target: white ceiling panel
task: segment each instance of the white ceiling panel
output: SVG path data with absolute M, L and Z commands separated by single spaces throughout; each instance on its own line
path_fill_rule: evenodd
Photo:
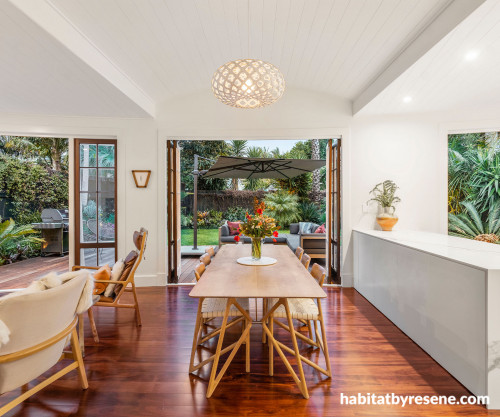
M 100 116 L 144 117 L 148 115 L 131 100 L 83 62 L 8 2 L 0 1 L 0 92 L 0 112 L 5 113 Z
M 360 114 L 381 114 L 441 111 L 462 111 L 495 108 L 500 108 L 500 0 L 488 0 L 438 43 L 360 112 Z
M 350 99 L 355 98 L 428 23 L 448 4 L 448 0 L 167 0 L 46 0 L 56 8 L 103 53 L 120 68 L 156 102 L 210 88 L 210 79 L 216 69 L 227 61 L 247 57 L 263 59 L 277 65 L 284 74 L 288 84 L 307 89 L 316 90 Z

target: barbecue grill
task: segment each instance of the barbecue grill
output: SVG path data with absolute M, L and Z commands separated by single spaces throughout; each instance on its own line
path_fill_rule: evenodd
M 69 213 L 67 209 L 44 209 L 41 214 L 42 219 L 42 223 L 32 223 L 33 229 L 41 230 L 42 237 L 45 241 L 42 245 L 41 255 L 45 256 L 48 254 L 58 254 L 62 256 L 69 251 Z

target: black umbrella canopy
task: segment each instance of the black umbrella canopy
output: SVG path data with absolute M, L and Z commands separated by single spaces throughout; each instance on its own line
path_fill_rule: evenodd
M 204 174 L 204 178 L 232 178 L 255 179 L 265 178 L 282 179 L 289 179 L 307 172 L 311 172 L 324 166 L 326 162 L 325 160 L 295 159 L 263 158 L 248 158 L 219 156 L 214 165 Z

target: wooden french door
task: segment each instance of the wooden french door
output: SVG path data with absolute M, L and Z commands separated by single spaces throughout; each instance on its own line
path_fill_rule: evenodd
M 115 263 L 117 258 L 117 140 L 75 139 L 74 164 L 75 170 L 74 181 L 75 199 L 75 263 L 78 265 L 95 266 Z
M 327 152 L 327 208 L 328 232 L 327 253 L 328 271 L 329 283 L 341 284 L 341 259 L 342 255 L 341 246 L 341 139 L 334 139 L 329 141 Z
M 169 140 L 167 142 L 167 236 L 167 273 L 168 283 L 177 283 L 179 278 L 181 266 L 181 243 L 180 220 L 180 152 L 177 141 Z

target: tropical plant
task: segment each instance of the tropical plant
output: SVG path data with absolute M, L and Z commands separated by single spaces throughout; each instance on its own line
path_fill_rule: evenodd
M 320 203 L 320 192 L 321 182 L 320 184 L 321 176 L 320 169 L 315 169 L 312 174 L 312 189 L 314 198 L 313 202 Z M 320 160 L 320 146 L 319 139 L 311 139 L 311 159 L 316 160 Z
M 394 204 L 400 202 L 400 198 L 395 195 L 396 191 L 399 187 L 391 180 L 387 180 L 383 182 L 376 185 L 370 192 L 374 197 L 367 201 L 375 201 L 384 208 L 390 207 L 395 209 Z
M 200 228 L 216 228 L 222 225 L 222 221 L 223 213 L 220 211 L 212 210 L 202 212 L 198 211 L 197 222 L 197 226 Z
M 299 204 L 300 219 L 305 222 L 320 223 L 321 221 L 321 214 L 316 204 L 311 202 L 303 202 Z
M 192 215 L 186 215 L 182 213 L 181 214 L 181 219 L 180 223 L 182 228 L 189 228 L 193 226 L 193 219 Z
M 231 207 L 227 209 L 227 211 L 223 214 L 224 219 L 232 222 L 238 221 L 242 221 L 246 218 L 246 214 L 247 210 L 245 208 L 241 207 Z
M 267 211 L 275 218 L 277 222 L 282 228 L 300 219 L 300 214 L 298 208 L 299 199 L 298 196 L 282 189 L 276 192 L 268 194 L 264 199 L 264 201 L 267 207 Z
M 39 249 L 41 244 L 44 240 L 33 235 L 38 233 L 28 225 L 20 226 L 16 226 L 14 220 L 10 219 L 0 223 L 0 265 L 13 262 L 28 254 L 30 252 Z
M 462 205 L 465 210 L 461 213 L 456 215 L 449 212 L 449 234 L 455 236 L 492 243 L 500 243 L 500 201 L 497 201 L 490 209 L 486 221 L 483 221 L 480 214 L 474 205 L 470 202 L 462 202 Z
M 268 179 L 246 179 L 242 182 L 245 190 L 250 190 L 254 191 L 262 189 L 268 189 L 270 182 Z M 258 147 L 255 146 L 247 148 L 247 156 L 250 158 L 267 158 L 271 156 L 271 154 L 266 147 Z
M 474 202 L 478 210 L 481 214 L 486 212 L 491 209 L 500 198 L 500 153 L 494 154 L 485 150 L 478 150 L 474 156 L 476 168 L 472 173 L 469 180 L 470 192 L 468 199 Z

